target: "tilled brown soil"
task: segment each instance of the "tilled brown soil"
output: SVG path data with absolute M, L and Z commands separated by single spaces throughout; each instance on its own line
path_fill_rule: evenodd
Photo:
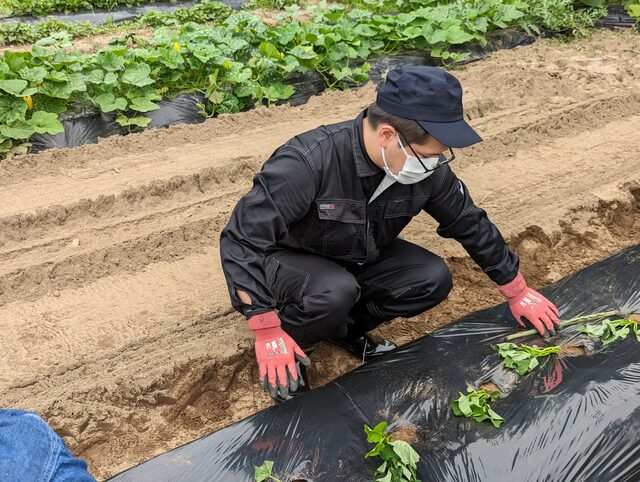
M 184 126 L 107 139 L 98 144 L 19 157 L 0 163 L 0 406 L 37 410 L 60 433 L 75 453 L 89 460 L 92 474 L 102 479 L 171 448 L 229 424 L 270 405 L 270 399 L 258 388 L 251 333 L 240 316 L 231 311 L 218 256 L 218 236 L 237 200 L 250 188 L 252 177 L 275 147 L 300 131 L 353 117 L 376 97 L 373 86 L 352 91 L 327 93 L 298 108 L 283 106 L 216 118 L 195 126 Z M 466 115 L 486 141 L 457 153 L 454 169 L 522 258 L 522 270 L 533 286 L 541 287 L 640 240 L 640 37 L 631 33 L 603 33 L 565 45 L 550 41 L 499 53 L 457 72 L 465 88 Z M 378 331 L 399 343 L 406 343 L 469 312 L 501 302 L 497 290 L 454 241 L 438 238 L 433 220 L 419 215 L 403 234 L 444 257 L 454 273 L 455 286 L 448 300 L 423 316 L 393 321 Z M 320 385 L 359 365 L 338 349 L 323 345 L 313 356 L 312 384 Z

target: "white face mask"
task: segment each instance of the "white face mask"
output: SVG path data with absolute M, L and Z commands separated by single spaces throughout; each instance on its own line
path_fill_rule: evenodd
M 406 157 L 406 160 L 402 169 L 398 174 L 394 174 L 387 165 L 384 149 L 382 146 L 381 149 L 382 157 L 386 174 L 388 176 L 394 180 L 402 184 L 413 184 L 422 181 L 431 175 L 435 171 L 430 171 L 426 172 L 422 164 L 428 169 L 433 169 L 438 166 L 439 156 L 434 156 L 426 158 L 421 158 L 419 161 L 417 157 L 408 154 L 401 141 L 399 135 L 397 135 L 400 146 Z

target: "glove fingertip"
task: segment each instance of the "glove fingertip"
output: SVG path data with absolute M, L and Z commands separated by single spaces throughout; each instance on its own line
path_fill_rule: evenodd
M 309 357 L 305 356 L 299 356 L 298 359 L 304 366 L 309 367 L 311 364 L 311 360 Z
M 527 318 L 523 316 L 521 319 L 523 322 L 527 323 L 532 326 L 537 330 L 540 335 L 546 338 L 549 336 L 545 327 L 543 323 L 539 320 L 535 321 L 531 320 L 531 321 Z
M 304 387 L 307 385 L 306 384 L 303 377 L 301 372 L 300 365 L 296 364 L 296 369 L 298 377 L 297 382 L 299 387 Z
M 269 390 L 270 396 L 274 399 L 276 399 L 278 390 L 277 389 L 276 387 L 270 384 L 269 385 Z
M 268 379 L 266 375 L 266 374 L 259 380 L 259 384 L 262 389 L 268 389 Z

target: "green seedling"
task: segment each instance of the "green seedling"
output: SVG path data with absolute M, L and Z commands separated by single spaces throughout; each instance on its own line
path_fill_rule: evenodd
M 500 343 L 494 347 L 503 359 L 503 363 L 507 368 L 514 369 L 519 375 L 524 375 L 536 368 L 539 364 L 539 358 L 545 357 L 552 354 L 556 354 L 560 352 L 560 346 L 554 346 L 542 348 L 534 345 L 532 346 L 522 344 L 520 345 L 513 343 Z
M 416 475 L 417 465 L 420 457 L 410 444 L 402 440 L 392 440 L 386 431 L 387 427 L 387 422 L 381 422 L 372 429 L 365 424 L 364 429 L 369 443 L 376 443 L 375 447 L 365 455 L 365 458 L 377 456 L 381 458 L 383 462 L 377 469 L 375 473 L 376 478 L 374 482 L 420 482 Z
M 637 339 L 640 342 L 640 334 L 639 323 L 631 319 L 623 318 L 612 320 L 608 319 L 604 320 L 598 325 L 585 325 L 578 328 L 578 331 L 584 333 L 593 338 L 598 338 L 606 345 L 618 340 L 626 339 L 632 329 Z
M 460 416 L 470 417 L 477 421 L 481 422 L 489 419 L 495 428 L 499 428 L 505 421 L 501 416 L 491 409 L 489 403 L 497 400 L 500 396 L 499 390 L 488 393 L 483 389 L 475 390 L 470 385 L 467 389 L 467 395 L 460 393 L 460 397 L 452 402 L 452 408 L 455 415 Z
M 564 328 L 565 327 L 590 321 L 600 318 L 617 315 L 619 313 L 616 311 L 609 311 L 605 312 L 601 312 L 583 316 L 573 318 L 565 321 L 561 321 L 560 326 Z M 512 341 L 512 340 L 528 336 L 534 335 L 538 333 L 536 329 L 532 329 L 520 332 L 505 337 L 505 341 Z
M 261 482 L 270 480 L 276 482 L 283 482 L 282 480 L 277 478 L 272 474 L 273 468 L 273 461 L 266 460 L 261 467 L 255 466 L 254 467 L 255 470 L 254 477 L 255 482 Z

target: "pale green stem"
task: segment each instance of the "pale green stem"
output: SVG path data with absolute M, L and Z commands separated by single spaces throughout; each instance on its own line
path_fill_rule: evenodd
M 561 321 L 560 326 L 563 327 L 569 326 L 589 321 L 600 318 L 607 317 L 615 315 L 619 313 L 618 311 L 609 311 L 605 312 L 595 313 L 594 314 L 582 316 L 570 319 L 571 320 Z M 523 337 L 537 334 L 539 332 L 535 329 L 531 329 L 506 336 L 505 340 L 509 341 Z

